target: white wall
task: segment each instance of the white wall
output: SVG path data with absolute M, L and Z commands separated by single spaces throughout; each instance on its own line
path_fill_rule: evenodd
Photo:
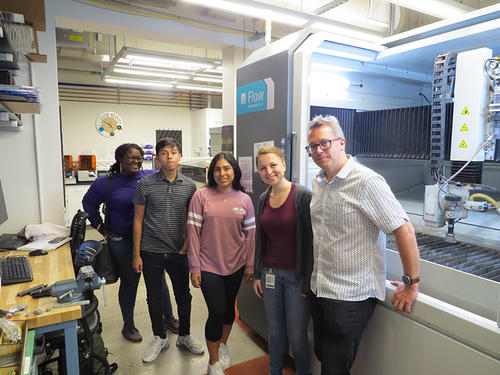
M 58 224 L 64 224 L 64 210 L 61 142 L 59 127 L 56 54 L 55 37 L 55 17 L 48 16 L 51 2 L 46 2 L 46 32 L 38 33 L 39 44 L 41 53 L 47 55 L 47 64 L 21 64 L 17 79 L 17 84 L 27 84 L 40 88 L 41 115 L 23 115 L 24 131 L 17 133 L 0 133 L 0 176 L 4 190 L 9 220 L 0 226 L 0 232 L 15 232 L 21 229 L 23 225 L 44 222 L 50 222 Z
M 222 125 L 223 110 L 219 109 L 208 108 L 192 111 L 192 146 L 193 156 L 208 156 L 208 150 L 209 128 L 221 127 Z M 195 153 L 196 151 L 196 147 L 202 147 L 199 155 Z
M 79 154 L 95 154 L 98 160 L 114 160 L 114 151 L 121 143 L 136 143 L 140 145 L 149 144 L 155 145 L 156 141 L 155 130 L 160 129 L 167 129 L 182 130 L 183 144 L 183 156 L 191 156 L 192 152 L 191 129 L 191 113 L 190 109 L 154 106 L 109 104 L 74 102 L 61 102 L 61 109 L 63 132 L 63 146 L 64 154 L 73 155 L 73 161 L 77 160 Z M 99 134 L 95 126 L 96 119 L 99 114 L 106 111 L 118 113 L 124 122 L 124 130 L 113 137 L 105 137 Z
M 39 223 L 39 209 L 35 152 L 34 131 L 34 115 L 24 114 L 22 118 L 24 128 L 21 132 L 0 131 L 0 175 L 7 211 L 9 217 L 8 221 L 0 226 L 0 233 L 7 232 L 16 232 L 21 229 L 23 225 L 35 222 Z M 29 67 L 26 63 L 21 65 L 21 69 L 19 73 L 16 77 L 16 84 L 31 84 L 29 71 Z

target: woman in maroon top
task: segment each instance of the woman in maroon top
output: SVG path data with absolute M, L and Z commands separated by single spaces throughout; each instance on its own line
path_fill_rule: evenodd
M 311 192 L 304 187 L 289 181 L 285 177 L 286 165 L 282 151 L 275 147 L 266 147 L 259 150 L 256 159 L 259 174 L 263 182 L 269 184 L 269 189 L 260 196 L 256 217 L 256 240 L 254 274 L 254 291 L 259 298 L 263 298 L 269 327 L 270 375 L 282 375 L 283 360 L 290 342 L 292 349 L 292 354 L 295 361 L 297 375 L 310 375 L 310 350 L 307 335 L 307 326 L 310 312 L 309 308 L 310 278 L 313 260 L 312 247 L 312 233 L 309 208 Z

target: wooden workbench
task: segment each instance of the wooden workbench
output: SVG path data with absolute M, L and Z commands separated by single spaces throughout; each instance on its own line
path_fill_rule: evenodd
M 79 365 L 77 339 L 77 320 L 82 317 L 82 306 L 75 306 L 53 309 L 54 304 L 58 302 L 55 297 L 46 297 L 35 299 L 28 295 L 18 298 L 17 293 L 40 284 L 45 284 L 49 286 L 61 280 L 75 279 L 69 245 L 67 244 L 55 250 L 50 250 L 47 255 L 28 257 L 33 272 L 33 282 L 1 286 L 0 299 L 0 308 L 7 310 L 14 305 L 28 305 L 27 309 L 19 314 L 13 316 L 13 320 L 18 321 L 21 326 L 25 326 L 39 334 L 62 330 L 65 338 L 66 366 L 67 374 L 79 374 Z M 28 256 L 29 251 L 11 251 L 7 252 L 0 252 L 0 257 L 21 255 Z M 37 308 L 43 311 L 39 316 L 32 313 Z
M 33 281 L 29 283 L 24 283 L 2 286 L 0 294 L 0 308 L 7 310 L 11 307 L 17 305 L 26 305 L 29 307 L 20 314 L 13 316 L 13 320 L 20 321 L 27 320 L 30 329 L 64 322 L 81 318 L 81 306 L 76 306 L 54 309 L 53 306 L 57 301 L 55 297 L 47 297 L 35 299 L 28 295 L 18 298 L 17 293 L 32 287 L 43 283 L 49 286 L 60 280 L 75 279 L 70 250 L 69 245 L 66 244 L 55 250 L 49 250 L 47 255 L 31 257 L 28 257 L 33 273 Z M 9 252 L 1 252 L 0 257 L 6 256 L 23 255 L 27 256 L 30 251 L 11 251 Z M 31 313 L 38 308 L 44 312 L 40 315 L 31 314 L 28 318 L 25 313 Z M 46 312 L 47 308 L 51 308 L 52 311 Z

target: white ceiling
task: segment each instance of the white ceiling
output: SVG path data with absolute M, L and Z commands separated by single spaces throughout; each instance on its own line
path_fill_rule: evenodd
M 223 49 L 230 46 L 223 43 L 209 43 L 201 39 L 192 43 L 176 43 L 172 40 L 152 40 L 128 33 L 124 35 L 118 30 L 111 35 L 85 31 L 85 46 L 73 47 L 59 43 L 58 53 L 59 81 L 102 84 L 100 75 L 103 70 L 102 55 L 109 54 L 114 55 L 124 45 L 145 49 L 194 56 L 221 59 Z M 245 57 L 254 49 L 264 45 L 263 36 L 265 25 L 263 20 L 241 16 L 205 7 L 191 5 L 178 0 L 74 0 L 98 8 L 108 9 L 112 8 L 128 14 L 140 14 L 146 17 L 161 17 L 174 20 L 182 24 L 198 25 L 201 35 L 206 30 L 216 31 L 221 34 L 239 33 L 242 46 L 246 48 Z M 391 5 L 385 0 L 267 0 L 259 2 L 310 14 L 316 14 L 329 19 L 387 35 L 404 32 L 421 26 L 440 21 L 440 19 L 399 6 L 392 5 L 393 21 L 391 25 Z M 463 4 L 474 10 L 499 3 L 500 0 L 440 0 Z M 272 24 L 272 33 L 274 41 L 297 30 L 295 27 L 277 24 Z

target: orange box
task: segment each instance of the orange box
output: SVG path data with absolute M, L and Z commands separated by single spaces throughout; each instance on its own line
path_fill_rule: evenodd
M 96 156 L 94 155 L 80 155 L 78 156 L 79 170 L 90 170 L 95 171 L 96 169 Z
M 73 171 L 73 160 L 72 155 L 64 155 L 64 170 L 65 172 L 69 172 Z

